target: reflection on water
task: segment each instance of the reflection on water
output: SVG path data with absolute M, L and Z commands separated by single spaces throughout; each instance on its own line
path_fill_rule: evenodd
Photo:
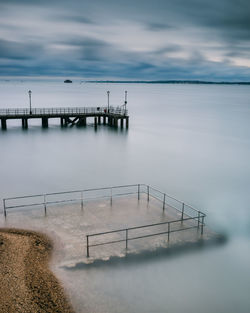
M 111 90 L 110 101 L 115 106 L 122 103 L 124 90 L 128 90 L 128 107 L 130 115 L 130 127 L 128 131 L 118 131 L 102 126 L 95 132 L 94 127 L 61 129 L 58 121 L 51 121 L 48 129 L 42 129 L 39 120 L 32 122 L 28 130 L 23 131 L 17 122 L 8 122 L 8 130 L 4 132 L 0 131 L 0 188 L 2 197 L 17 195 L 134 183 L 147 183 L 176 196 L 207 213 L 209 225 L 218 230 L 227 233 L 229 239 L 227 244 L 213 249 L 194 251 L 169 258 L 156 258 L 146 262 L 135 262 L 130 267 L 124 264 L 73 271 L 58 269 L 58 273 L 66 281 L 69 292 L 79 290 L 71 295 L 79 312 L 153 312 L 238 312 L 242 313 L 249 312 L 250 265 L 250 249 L 249 245 L 250 229 L 250 196 L 249 192 L 250 178 L 250 108 L 249 104 L 250 90 L 248 86 L 159 85 L 116 85 L 80 84 L 74 83 L 69 86 L 62 83 L 8 83 L 0 82 L 0 107 L 23 107 L 28 106 L 27 90 L 32 89 L 33 103 L 36 107 L 65 106 L 100 106 L 106 104 L 106 90 Z

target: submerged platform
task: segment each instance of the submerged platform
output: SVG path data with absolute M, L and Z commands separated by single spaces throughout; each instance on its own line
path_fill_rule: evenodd
M 55 243 L 56 253 L 61 265 L 70 267 L 80 262 L 89 264 L 97 260 L 106 260 L 115 256 L 120 257 L 144 251 L 155 251 L 159 248 L 165 248 L 211 239 L 215 234 L 208 230 L 205 226 L 203 213 L 180 201 L 143 184 L 78 191 L 4 199 L 5 214 L 0 221 L 0 227 L 13 227 L 34 230 L 45 233 L 52 237 Z M 176 200 L 180 204 L 178 209 Z M 194 209 L 195 215 L 191 216 Z

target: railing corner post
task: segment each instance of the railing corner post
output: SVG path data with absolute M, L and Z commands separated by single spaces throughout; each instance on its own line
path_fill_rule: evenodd
M 140 200 L 140 184 L 138 184 L 138 200 Z
M 149 203 L 149 186 L 147 186 L 147 200 Z

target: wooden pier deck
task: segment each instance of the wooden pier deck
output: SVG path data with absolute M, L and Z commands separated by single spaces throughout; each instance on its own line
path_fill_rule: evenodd
M 102 124 L 117 128 L 120 124 L 121 129 L 125 126 L 127 129 L 129 126 L 129 120 L 128 111 L 122 107 L 115 107 L 117 108 L 111 107 L 70 107 L 42 108 L 32 108 L 32 110 L 23 108 L 4 109 L 0 109 L 0 114 L 1 126 L 2 130 L 7 130 L 7 120 L 21 120 L 22 128 L 27 130 L 29 119 L 41 119 L 41 123 L 43 128 L 47 128 L 49 124 L 49 118 L 58 118 L 60 121 L 60 125 L 63 127 L 70 125 L 87 126 L 87 118 L 94 118 L 94 126 Z

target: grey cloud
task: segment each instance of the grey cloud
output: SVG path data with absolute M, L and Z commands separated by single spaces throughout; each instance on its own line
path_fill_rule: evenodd
M 148 29 L 152 31 L 158 31 L 167 30 L 175 28 L 176 27 L 171 26 L 173 25 L 162 23 L 153 22 L 149 23 L 146 23 L 145 25 L 147 30 Z
M 63 75 L 69 73 L 86 76 L 112 76 L 143 79 L 185 79 L 190 78 L 207 79 L 233 79 L 234 75 L 242 79 L 248 79 L 250 72 L 249 68 L 235 67 L 227 60 L 239 57 L 250 58 L 250 4 L 249 0 L 159 0 L 152 1 L 146 0 L 108 0 L 76 1 L 56 0 L 52 1 L 16 0 L 0 0 L 0 4 L 11 10 L 0 11 L 0 18 L 11 16 L 9 26 L 6 17 L 3 23 L 2 31 L 5 39 L 10 38 L 12 32 L 19 41 L 0 40 L 0 49 L 1 73 L 9 73 L 18 75 L 22 72 L 31 74 L 48 75 Z M 120 20 L 126 30 L 126 25 L 139 25 L 144 37 L 149 43 L 153 36 L 159 36 L 159 41 L 162 47 L 148 52 L 150 46 L 146 51 L 135 52 L 129 44 L 125 49 L 120 49 L 122 40 L 117 33 L 112 39 L 112 45 L 105 39 L 105 27 L 110 30 L 111 25 L 119 24 Z M 34 33 L 29 23 L 22 23 L 22 11 L 27 19 L 27 12 L 32 12 L 31 17 L 39 16 L 39 25 L 36 25 L 36 30 L 41 26 L 41 32 Z M 202 54 L 203 49 L 223 57 L 223 61 L 215 63 L 207 61 Z M 193 47 L 191 40 L 189 46 L 185 46 L 182 31 L 187 36 L 195 36 Z M 182 51 L 192 55 L 188 60 L 172 57 Z M 58 37 L 55 31 L 50 32 L 46 27 L 53 27 L 54 24 L 56 30 L 65 26 L 65 32 L 60 31 Z M 84 34 L 88 35 L 81 38 L 76 29 L 78 25 L 71 26 L 70 23 L 79 23 L 79 29 L 84 29 Z M 60 49 L 53 47 L 53 43 L 61 45 Z M 8 66 L 4 64 L 4 59 L 8 59 Z M 168 45 L 164 44 L 165 33 Z M 27 38 L 32 38 L 32 42 L 27 42 Z M 103 40 L 98 39 L 102 34 Z M 69 47 L 74 49 L 63 49 Z M 75 30 L 78 36 L 74 35 Z M 213 43 L 215 47 L 211 49 Z
M 69 22 L 74 22 L 82 24 L 95 24 L 95 22 L 90 18 L 83 15 L 78 15 L 70 14 L 68 15 L 55 15 L 55 18 L 58 20 L 64 21 L 64 22 L 68 21 Z
M 183 46 L 175 44 L 168 44 L 168 45 L 160 49 L 158 49 L 154 51 L 153 50 L 153 54 L 158 55 L 168 54 L 171 53 L 183 51 Z
M 27 43 L 22 43 L 13 41 L 9 41 L 1 39 L 0 40 L 0 58 L 23 60 L 37 57 L 38 54 L 42 53 L 42 48 L 41 46 L 37 44 Z

